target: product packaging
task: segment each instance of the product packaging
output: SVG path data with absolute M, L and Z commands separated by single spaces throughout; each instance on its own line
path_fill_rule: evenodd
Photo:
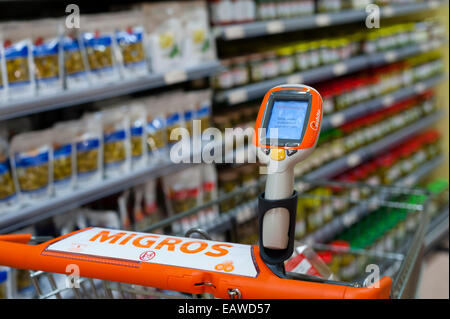
M 285 262 L 285 267 L 287 272 L 291 272 L 295 273 L 304 274 L 320 277 L 324 279 L 331 280 L 335 279 L 335 275 L 331 271 L 326 264 L 312 248 L 307 245 L 301 245 L 296 247 L 293 255 L 289 260 Z
M 158 204 L 157 197 L 157 180 L 153 179 L 146 182 L 144 186 L 144 215 L 145 225 L 148 226 L 157 222 L 163 218 L 162 212 Z M 162 232 L 162 230 L 156 230 L 156 232 Z
M 37 131 L 18 134 L 12 139 L 10 153 L 11 154 L 14 177 L 16 179 L 19 190 L 20 201 L 27 204 L 35 202 L 39 202 L 48 197 L 52 194 L 53 178 L 53 156 L 51 130 Z
M 130 137 L 130 145 L 131 165 L 133 169 L 140 168 L 144 167 L 146 163 L 147 158 L 146 145 L 146 117 L 147 117 L 145 105 L 143 101 L 136 101 L 135 103 L 131 102 L 129 107 L 130 129 L 129 133 Z
M 94 113 L 86 115 L 79 121 L 76 139 L 76 158 L 77 186 L 79 187 L 100 181 L 103 176 L 103 143 L 102 128 L 101 113 Z
M 163 3 L 150 4 L 142 5 L 142 9 L 146 18 L 146 24 L 145 28 L 148 33 L 148 47 L 151 60 L 151 68 L 153 73 L 162 73 L 176 69 L 182 69 L 184 60 L 183 43 L 184 31 L 181 16 L 180 4 L 173 1 L 168 1 Z
M 120 59 L 121 73 L 124 78 L 134 78 L 146 75 L 149 73 L 149 61 L 146 52 L 146 34 L 144 28 L 144 18 L 141 12 L 137 11 L 129 11 L 112 14 L 111 19 L 115 20 L 115 39 L 117 51 L 117 55 Z
M 120 222 L 119 215 L 116 211 L 106 210 L 102 210 L 84 209 L 80 211 L 83 215 L 86 222 L 86 227 L 100 227 L 112 229 L 120 229 Z
M 88 63 L 90 82 L 95 85 L 114 82 L 120 79 L 119 66 L 115 55 L 116 49 L 116 43 L 114 40 L 114 30 L 110 19 L 107 14 L 90 15 L 83 20 L 82 21 L 82 37 L 83 43 L 86 53 Z
M 162 181 L 166 204 L 169 216 L 172 216 L 196 207 L 201 203 L 202 181 L 201 166 L 195 166 L 170 174 L 163 177 Z M 199 224 L 198 218 L 195 214 L 189 217 L 186 217 L 176 221 L 172 225 L 173 232 L 177 234 L 181 233 L 182 234 L 192 227 L 197 227 Z
M 0 300 L 3 299 L 8 299 L 12 297 L 11 294 L 12 285 L 11 268 L 7 267 L 0 266 Z
M 15 207 L 18 201 L 15 182 L 12 176 L 9 157 L 8 143 L 6 142 L 6 138 L 0 137 L 0 214 L 11 209 Z
M 75 140 L 77 135 L 78 125 L 79 121 L 70 121 L 66 122 L 61 122 L 56 124 L 52 130 L 53 152 L 53 175 L 54 191 L 56 195 L 64 194 L 69 192 L 76 186 L 76 153 Z
M 166 120 L 161 101 L 159 98 L 152 97 L 145 100 L 147 118 L 145 131 L 146 137 L 147 161 L 148 165 L 154 165 L 162 161 L 166 158 L 168 153 L 167 142 Z M 161 103 L 161 109 L 159 106 Z
M 3 41 L 5 65 L 6 65 L 5 71 L 7 76 L 8 90 L 8 98 L 12 100 L 29 98 L 35 95 L 35 79 L 33 69 L 32 46 L 30 30 L 33 29 L 29 23 L 18 22 L 2 23 L 0 33 L 3 33 Z
M 53 19 L 44 19 L 42 20 L 32 21 L 30 25 L 32 40 L 32 48 L 33 64 L 38 95 L 43 95 L 54 94 L 63 90 L 63 70 L 62 65 L 63 59 L 61 42 L 62 28 L 59 20 Z
M 87 88 L 89 86 L 88 67 L 86 52 L 82 38 L 77 29 L 66 30 L 65 33 L 61 41 L 62 45 L 64 68 L 65 87 L 70 90 Z
M 201 164 L 202 186 L 202 202 L 207 203 L 211 201 L 216 200 L 218 195 L 218 190 L 217 173 L 216 168 L 214 164 Z M 199 218 L 199 224 L 201 225 L 210 224 L 217 220 L 219 213 L 219 209 L 218 205 L 213 205 L 208 208 L 199 212 L 198 214 Z
M 0 33 L 0 108 L 6 99 L 7 95 L 7 84 L 6 67 L 4 55 L 3 40 L 2 34 Z M 1 28 L 0 27 L 0 32 L 1 32 Z
M 120 176 L 129 171 L 131 167 L 130 144 L 130 138 L 128 110 L 127 106 L 117 106 L 103 110 L 102 114 L 103 134 L 103 148 L 104 170 L 104 175 L 107 177 L 111 177 Z
M 215 50 L 215 42 L 209 29 L 208 15 L 207 14 L 206 3 L 202 1 L 190 1 L 188 2 L 181 2 L 183 8 L 183 29 L 185 34 L 184 37 L 184 64 L 186 67 L 199 65 L 208 61 L 214 60 L 216 59 Z

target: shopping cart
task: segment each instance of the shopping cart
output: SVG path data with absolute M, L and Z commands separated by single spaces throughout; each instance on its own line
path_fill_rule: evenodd
M 42 242 L 42 238 L 35 238 L 28 234 L 0 235 L 0 265 L 29 270 L 38 298 L 257 298 L 399 298 L 407 296 L 411 277 L 414 272 L 429 220 L 428 211 L 433 198 L 432 194 L 419 188 L 397 187 L 383 187 L 363 184 L 316 181 L 298 184 L 303 190 L 299 200 L 314 197 L 319 200 L 348 202 L 349 207 L 345 213 L 335 218 L 329 223 L 302 239 L 297 245 L 307 245 L 317 251 L 326 250 L 341 254 L 363 257 L 366 263 L 375 263 L 380 269 L 380 280 L 367 282 L 367 274 L 361 273 L 359 277 L 350 281 L 342 281 L 303 274 L 286 272 L 284 278 L 275 275 L 259 256 L 258 246 L 242 245 L 212 241 L 198 238 L 208 236 L 207 232 L 200 229 L 189 231 L 188 235 L 197 237 L 179 237 L 101 229 L 92 227 Z M 391 251 L 384 251 L 376 247 L 365 249 L 345 248 L 327 244 L 323 239 L 326 229 L 344 229 L 351 218 L 353 223 L 381 207 L 391 210 L 400 209 L 413 217 L 415 223 L 414 231 L 404 238 L 403 242 Z M 176 255 L 179 260 L 153 259 L 156 241 L 169 243 L 170 239 L 177 239 L 167 246 L 167 252 L 176 253 L 182 244 L 190 254 Z M 310 194 L 305 192 L 310 186 L 325 185 L 349 190 L 342 196 L 326 196 Z M 211 261 L 201 257 L 196 263 L 193 251 L 207 251 L 201 247 L 215 247 L 210 252 L 218 255 L 228 248 L 230 254 L 224 259 L 219 257 L 214 269 L 209 263 Z M 152 249 L 132 247 L 124 250 L 125 244 L 140 236 L 153 240 Z M 101 244 L 117 247 L 123 244 L 121 250 L 110 248 L 93 253 Z M 189 212 L 191 214 L 210 205 L 217 205 L 222 199 L 218 199 Z M 251 200 L 226 213 L 231 215 L 242 206 L 248 207 L 255 204 Z M 89 240 L 100 242 L 93 251 L 88 247 Z M 413 196 L 420 199 L 415 202 L 405 202 L 403 198 Z M 243 187 L 231 194 L 248 192 L 249 187 Z M 354 189 L 365 196 L 354 199 Z M 79 279 L 73 271 L 75 266 L 79 271 Z M 196 242 L 193 249 L 188 242 Z

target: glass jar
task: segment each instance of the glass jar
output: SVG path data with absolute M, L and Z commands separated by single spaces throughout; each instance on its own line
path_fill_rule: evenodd
M 276 52 L 278 57 L 279 73 L 283 75 L 292 74 L 295 70 L 295 64 L 294 49 L 291 47 L 285 47 L 278 49 Z

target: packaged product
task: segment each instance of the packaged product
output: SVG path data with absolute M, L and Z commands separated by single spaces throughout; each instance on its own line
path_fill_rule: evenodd
M 4 56 L 3 39 L 1 33 L 0 36 L 0 107 L 6 98 L 7 84 L 7 79 L 5 70 L 6 68 L 5 60 Z
M 11 142 L 11 147 L 10 151 L 12 160 L 13 169 L 19 190 L 20 201 L 23 203 L 29 203 L 41 201 L 52 194 L 53 176 L 53 158 L 51 130 L 29 132 L 16 135 Z
M 54 94 L 63 90 L 62 52 L 61 39 L 61 35 L 62 29 L 58 20 L 54 19 L 46 19 L 42 20 L 32 21 L 30 26 L 32 37 L 32 50 L 33 62 L 37 92 L 39 95 Z
M 1 32 L 3 35 L 4 58 L 5 60 L 4 65 L 6 65 L 5 71 L 7 76 L 8 90 L 8 99 L 22 99 L 32 97 L 35 93 L 35 81 L 34 74 L 32 71 L 32 47 L 30 29 L 32 29 L 31 25 L 27 23 L 17 22 L 10 22 L 1 25 Z
M 209 14 L 212 25 L 224 25 L 228 24 L 233 23 L 235 18 L 234 15 L 235 12 L 234 7 L 234 1 L 230 0 L 209 0 Z
M 184 52 L 183 57 L 185 66 L 193 66 L 216 59 L 215 50 L 215 42 L 209 29 L 208 17 L 207 14 L 206 3 L 202 1 L 191 1 L 187 2 L 180 2 L 184 8 L 183 12 L 184 38 Z
M 103 150 L 104 176 L 109 177 L 119 176 L 129 171 L 131 166 L 130 145 L 130 139 L 128 109 L 126 106 L 116 106 L 111 108 L 103 110 L 102 115 L 103 137 Z
M 15 206 L 18 201 L 16 191 L 16 186 L 11 171 L 8 149 L 8 145 L 5 139 L 0 136 L 0 213 L 1 213 Z
M 148 42 L 149 54 L 151 58 L 151 66 L 152 72 L 159 73 L 163 73 L 170 70 L 183 68 L 183 64 L 184 60 L 183 43 L 184 34 L 181 16 L 180 4 L 173 1 L 169 2 L 145 5 L 143 7 L 143 11 L 146 16 L 146 30 L 148 33 Z
M 167 143 L 166 120 L 164 113 L 158 105 L 162 102 L 157 98 L 150 98 L 145 100 L 146 108 L 146 113 L 147 117 L 145 130 L 146 138 L 147 162 L 148 164 L 153 165 L 163 160 L 165 155 L 167 154 Z
M 113 229 L 120 229 L 120 222 L 119 215 L 116 211 L 106 210 L 102 210 L 84 209 L 81 211 L 86 221 L 86 227 L 101 227 Z
M 101 15 L 89 15 L 82 23 L 83 28 L 82 37 L 83 43 L 86 53 L 89 69 L 89 75 L 91 83 L 95 85 L 103 83 L 108 83 L 116 81 L 120 79 L 119 68 L 115 54 L 116 50 L 116 44 L 114 40 L 114 31 L 110 20 L 107 14 Z
M 61 41 L 62 45 L 64 65 L 64 69 L 65 85 L 67 89 L 77 89 L 89 87 L 88 65 L 85 48 L 81 36 L 75 29 L 72 29 L 66 32 Z
M 12 285 L 11 268 L 7 267 L 0 266 L 0 299 L 8 299 L 12 297 L 11 294 Z
M 158 205 L 157 196 L 157 179 L 151 179 L 144 184 L 140 187 L 136 189 L 135 199 L 136 205 L 135 206 L 134 215 L 135 229 L 139 231 L 144 229 L 159 221 L 162 217 L 162 213 Z M 156 230 L 156 232 L 162 232 L 162 230 Z
M 207 203 L 211 201 L 216 200 L 218 195 L 218 190 L 217 173 L 216 168 L 214 164 L 201 164 L 202 184 L 202 199 L 203 203 Z M 211 223 L 215 221 L 219 215 L 219 209 L 218 205 L 213 205 L 198 213 L 199 217 L 200 224 L 203 225 L 206 223 Z
M 162 181 L 166 204 L 169 216 L 172 216 L 196 207 L 201 203 L 202 180 L 201 167 L 199 166 L 195 166 L 170 174 L 163 177 Z M 192 216 L 190 217 L 186 217 L 173 223 L 172 225 L 174 233 L 183 233 L 192 227 L 198 226 L 198 221 L 197 216 Z
M 103 141 L 102 130 L 101 113 L 94 113 L 86 115 L 79 121 L 76 139 L 76 159 L 77 185 L 78 187 L 100 181 L 103 176 Z
M 166 104 L 165 108 L 166 116 L 166 124 L 167 136 L 169 145 L 174 144 L 178 142 L 182 139 L 184 135 L 180 135 L 181 131 L 178 131 L 178 129 L 186 127 L 184 121 L 183 106 L 185 102 L 184 99 L 185 95 L 181 92 L 174 92 L 169 95 L 163 95 L 160 97 L 161 103 Z
M 130 136 L 130 148 L 131 164 L 132 168 L 139 168 L 145 166 L 146 161 L 147 157 L 146 146 L 146 110 L 145 106 L 142 101 L 138 101 L 131 104 L 129 108 L 130 130 L 129 134 Z
M 210 90 L 204 90 L 197 93 L 198 100 L 198 104 L 199 106 L 196 112 L 195 119 L 200 120 L 201 124 L 201 131 L 202 133 L 208 128 L 211 126 L 212 103 L 212 91 Z
M 147 59 L 146 48 L 146 36 L 144 28 L 144 18 L 141 12 L 136 10 L 137 11 L 128 11 L 111 14 L 111 19 L 115 20 L 115 37 L 116 47 L 118 50 L 118 55 L 122 61 L 120 62 L 122 76 L 126 78 L 133 78 L 145 75 L 149 73 L 149 60 Z
M 78 121 L 69 121 L 65 122 L 57 123 L 52 130 L 53 156 L 53 182 L 55 186 L 54 189 L 56 195 L 69 192 L 73 189 L 76 183 L 76 157 L 75 142 L 78 126 L 77 127 Z

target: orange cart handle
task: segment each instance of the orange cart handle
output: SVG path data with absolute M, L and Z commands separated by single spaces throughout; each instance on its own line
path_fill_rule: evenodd
M 384 277 L 373 287 L 358 288 L 347 286 L 279 278 L 265 265 L 259 256 L 259 250 L 257 246 L 253 246 L 255 262 L 259 270 L 258 274 L 255 278 L 229 274 L 145 262 L 141 263 L 113 262 L 104 258 L 80 258 L 75 254 L 60 253 L 51 255 L 42 253 L 50 244 L 76 233 L 72 233 L 38 245 L 29 245 L 25 243 L 32 237 L 28 235 L 8 235 L 0 236 L 0 265 L 21 269 L 38 270 L 54 273 L 69 274 L 67 266 L 75 263 L 79 268 L 81 277 L 85 277 L 127 283 L 194 294 L 210 293 L 219 298 L 230 298 L 229 292 L 233 289 L 238 289 L 242 298 L 249 299 L 373 299 L 389 298 L 392 281 L 389 277 Z

